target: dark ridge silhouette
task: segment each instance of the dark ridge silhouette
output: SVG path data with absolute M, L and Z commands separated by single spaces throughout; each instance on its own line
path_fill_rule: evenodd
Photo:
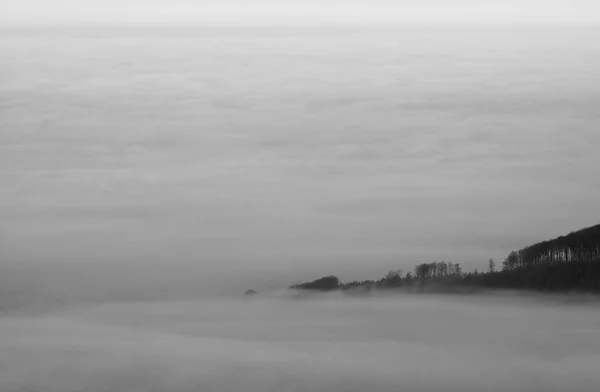
M 594 226 L 582 229 L 554 239 L 537 243 L 526 247 L 510 254 L 506 261 L 508 264 L 506 269 L 510 269 L 521 266 L 538 265 L 543 264 L 547 265 L 577 261 L 587 261 L 600 258 L 600 224 Z
M 424 263 L 415 266 L 412 272 L 404 274 L 401 269 L 388 272 L 385 277 L 375 281 L 369 280 L 341 283 L 337 277 L 332 275 L 309 282 L 293 285 L 289 289 L 306 290 L 322 290 L 320 291 L 359 289 L 363 290 L 401 288 L 413 291 L 430 290 L 471 291 L 481 288 L 534 290 L 541 291 L 578 291 L 600 293 L 600 225 L 596 225 L 547 241 L 543 241 L 526 247 L 517 251 L 511 251 L 502 263 L 502 269 L 497 271 L 494 259 L 488 259 L 487 272 L 480 272 L 476 269 L 471 272 L 463 272 L 460 264 L 445 261 Z
M 257 294 L 258 292 L 254 290 L 250 289 L 248 291 L 247 289 L 244 293 L 245 296 L 252 296 Z
M 330 276 L 323 277 L 311 282 L 306 282 L 299 284 L 294 285 L 289 288 L 296 289 L 305 289 L 326 291 L 335 290 L 340 288 L 339 279 L 335 276 L 332 275 Z

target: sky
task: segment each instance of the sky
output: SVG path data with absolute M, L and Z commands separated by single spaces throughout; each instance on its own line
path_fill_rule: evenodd
M 426 0 L 422 1 L 410 0 L 341 1 L 337 0 L 309 1 L 287 0 L 275 1 L 229 0 L 225 1 L 189 0 L 102 0 L 1 0 L 3 12 L 0 21 L 9 24 L 128 24 L 178 24 L 187 23 L 207 25 L 221 24 L 248 25 L 384 25 L 443 24 L 507 25 L 522 24 L 597 24 L 600 20 L 600 7 L 595 0 L 520 0 L 499 1 L 483 0 Z
M 564 29 L 560 26 L 523 29 L 506 28 L 494 30 L 360 30 L 329 31 L 321 29 L 277 30 L 113 30 L 109 27 L 97 34 L 74 29 L 60 33 L 5 31 L 0 35 L 0 255 L 4 263 L 46 263 L 57 268 L 36 269 L 38 275 L 69 273 L 73 281 L 87 270 L 89 287 L 105 265 L 126 280 L 139 278 L 138 270 L 121 263 L 144 263 L 144 277 L 154 284 L 161 280 L 192 282 L 235 279 L 253 281 L 271 273 L 271 282 L 288 283 L 334 272 L 343 279 L 378 278 L 391 268 L 410 270 L 415 263 L 433 260 L 460 262 L 465 270 L 484 268 L 490 256 L 500 262 L 511 250 L 600 222 L 595 213 L 600 192 L 598 177 L 600 62 L 598 29 Z M 77 2 L 78 6 L 25 1 L 11 6 L 2 20 L 68 24 L 77 21 L 114 22 L 113 16 L 135 14 L 136 21 L 157 21 L 161 11 L 180 16 L 195 3 L 152 2 L 143 6 L 130 2 Z M 596 16 L 593 3 L 512 3 L 514 7 L 531 6 L 532 21 L 550 21 L 558 8 L 579 4 L 564 15 L 580 22 Z M 347 6 L 357 14 L 365 6 L 379 19 L 393 3 L 356 3 Z M 298 18 L 279 2 L 273 13 L 251 14 L 282 22 L 279 12 Z M 439 13 L 446 20 L 463 15 Z M 72 263 L 68 270 L 56 263 Z

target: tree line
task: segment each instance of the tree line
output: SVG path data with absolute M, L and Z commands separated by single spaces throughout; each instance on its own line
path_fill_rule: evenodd
M 561 263 L 589 261 L 600 258 L 600 224 L 594 226 L 575 231 L 563 236 L 531 245 L 510 253 L 503 265 L 505 269 L 510 270 L 521 267 L 537 265 L 549 265 Z
M 592 227 L 585 228 L 554 239 L 537 243 L 516 251 L 511 251 L 502 263 L 502 269 L 497 271 L 494 259 L 488 260 L 486 269 L 481 272 L 477 269 L 465 273 L 460 264 L 445 261 L 422 263 L 417 265 L 410 271 L 406 273 L 401 269 L 392 270 L 378 280 L 370 280 L 342 282 L 333 274 L 313 281 L 293 285 L 289 288 L 327 291 L 334 290 L 346 290 L 354 288 L 363 288 L 369 290 L 373 288 L 396 288 L 400 287 L 415 288 L 434 285 L 441 288 L 454 286 L 548 290 L 583 290 L 600 292 L 600 238 L 600 224 Z

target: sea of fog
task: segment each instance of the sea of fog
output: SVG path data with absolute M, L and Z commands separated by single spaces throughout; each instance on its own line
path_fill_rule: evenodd
M 600 315 L 598 302 L 573 298 L 547 298 L 515 293 L 468 296 L 409 295 L 404 294 L 355 297 L 336 294 L 298 297 L 290 293 L 273 293 L 250 297 L 177 301 L 113 302 L 92 305 L 84 304 L 44 310 L 0 313 L 0 390 L 4 392 L 96 392 L 105 391 L 242 392 L 325 391 L 329 392 L 398 391 L 457 392 L 596 391 L 599 384 L 600 342 L 597 338 Z

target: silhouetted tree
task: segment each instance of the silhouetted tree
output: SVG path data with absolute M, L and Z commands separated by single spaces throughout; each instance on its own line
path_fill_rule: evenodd
M 519 255 L 516 251 L 511 251 L 503 263 L 503 269 L 509 271 L 515 269 L 519 264 Z
M 495 272 L 495 263 L 493 259 L 494 258 L 490 258 L 488 262 L 488 272 L 493 273 Z
M 392 270 L 387 273 L 385 277 L 385 285 L 389 287 L 397 287 L 401 285 L 403 272 L 401 268 L 396 270 Z
M 457 264 L 454 264 L 454 275 L 459 276 L 459 277 L 462 276 L 462 268 L 461 268 L 459 263 L 455 263 Z
M 443 277 L 448 276 L 448 264 L 444 261 L 442 261 L 438 263 L 437 271 L 439 272 L 439 275 Z

